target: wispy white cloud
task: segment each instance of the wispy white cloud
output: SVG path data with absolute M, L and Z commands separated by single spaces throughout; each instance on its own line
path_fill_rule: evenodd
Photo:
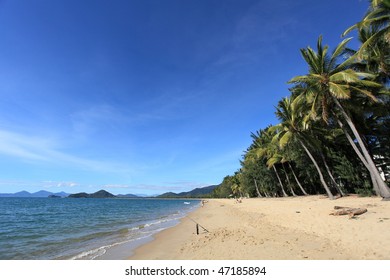
M 0 130 L 0 153 L 11 156 L 27 160 L 49 161 L 48 153 L 43 152 L 47 146 L 51 146 L 50 142 L 46 139 L 42 138 L 43 139 L 30 136 L 24 135 L 2 130 Z
M 76 182 L 60 181 L 44 181 L 39 183 L 37 183 L 46 189 L 55 188 L 63 188 L 67 189 L 76 187 L 81 186 L 81 184 Z
M 18 190 L 23 190 L 21 189 L 27 188 L 31 189 L 32 188 L 36 190 L 47 190 L 55 188 L 59 188 L 65 191 L 70 191 L 68 190 L 76 187 L 81 186 L 81 184 L 76 182 L 60 181 L 35 181 L 13 180 L 0 180 L 0 186 L 11 187 L 12 187 Z
M 6 155 L 23 161 L 27 161 L 31 163 L 36 162 L 42 162 L 51 163 L 59 165 L 69 165 L 92 171 L 109 172 L 118 173 L 125 172 L 132 173 L 133 169 L 124 164 L 120 163 L 96 160 L 82 157 L 68 153 L 62 152 L 59 148 L 59 143 L 47 138 L 28 135 L 2 130 L 0 130 L 0 154 Z

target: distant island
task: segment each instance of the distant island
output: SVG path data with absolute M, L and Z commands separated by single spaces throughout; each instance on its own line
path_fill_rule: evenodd
M 169 192 L 150 198 L 199 198 L 210 197 L 213 191 L 219 185 L 214 185 L 201 188 L 196 188 L 190 191 L 186 192 L 177 193 Z M 104 190 L 100 190 L 100 191 L 90 194 L 83 192 L 69 195 L 68 198 L 139 198 L 138 196 L 129 194 L 127 195 L 114 195 Z
M 67 197 L 70 198 L 114 198 L 118 197 L 104 190 L 101 190 L 94 193 L 90 194 L 84 192 L 73 194 L 71 194 Z

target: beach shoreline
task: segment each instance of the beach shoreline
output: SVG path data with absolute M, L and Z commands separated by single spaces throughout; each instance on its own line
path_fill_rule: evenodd
M 210 199 L 205 205 L 189 213 L 175 226 L 162 231 L 153 236 L 153 240 L 135 249 L 129 259 L 138 260 L 246 260 L 253 260 L 257 259 L 274 260 L 390 260 L 390 252 L 385 248 L 390 248 L 390 235 L 383 234 L 390 231 L 390 203 L 375 197 L 364 197 L 350 196 L 331 201 L 323 196 L 308 196 L 302 197 L 244 199 L 241 204 L 232 199 Z M 340 206 L 366 208 L 368 213 L 352 218 L 345 216 L 335 216 L 329 215 L 333 210 L 334 206 Z M 197 223 L 201 226 L 197 236 L 196 229 Z

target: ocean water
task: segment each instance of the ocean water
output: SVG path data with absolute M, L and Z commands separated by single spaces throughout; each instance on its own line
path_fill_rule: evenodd
M 0 198 L 0 259 L 4 260 L 69 259 L 122 259 L 130 255 L 130 251 L 122 251 L 131 249 L 138 244 L 146 241 L 154 234 L 164 229 L 175 225 L 189 212 L 198 207 L 199 201 L 191 200 L 189 204 L 182 200 L 160 199 L 82 199 L 60 198 Z

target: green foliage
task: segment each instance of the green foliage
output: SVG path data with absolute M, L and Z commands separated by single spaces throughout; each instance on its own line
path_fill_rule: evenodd
M 277 190 L 276 179 L 271 171 L 267 168 L 266 164 L 259 159 L 252 160 L 248 160 L 248 159 L 241 162 L 242 167 L 241 172 L 240 182 L 245 193 L 249 194 L 250 197 L 257 197 L 258 195 L 256 188 L 256 184 L 261 195 L 265 197 L 265 193 L 270 194 L 274 194 Z
M 232 188 L 231 188 L 234 184 L 235 183 L 234 178 L 234 176 L 226 176 L 223 180 L 221 184 L 216 188 L 214 190 L 212 193 L 212 197 L 217 198 L 228 198 L 233 195 Z
M 290 96 L 278 101 L 275 113 L 281 123 L 261 129 L 251 135 L 253 141 L 245 153 L 241 162 L 241 169 L 232 176 L 226 176 L 223 181 L 213 192 L 213 197 L 223 197 L 247 195 L 252 197 L 281 195 L 287 192 L 302 193 L 301 189 L 310 194 L 324 193 L 323 185 L 333 186 L 332 192 L 356 193 L 365 196 L 373 194 L 373 181 L 364 161 L 355 149 L 366 150 L 371 154 L 376 165 L 384 174 L 388 182 L 390 181 L 390 92 L 389 88 L 390 74 L 390 5 L 388 0 L 372 0 L 368 11 L 361 21 L 348 29 L 344 35 L 354 29 L 358 29 L 361 45 L 358 50 L 347 49 L 347 45 L 351 38 L 342 40 L 333 51 L 318 38 L 316 48 L 307 47 L 301 50 L 301 54 L 308 67 L 308 74 L 294 77 L 288 82 L 293 85 Z M 358 140 L 361 144 L 354 149 L 352 143 Z M 356 128 L 364 142 L 364 145 L 357 134 L 352 133 Z M 349 135 L 355 135 L 356 139 L 348 140 Z M 317 168 L 312 164 L 317 162 Z
M 362 197 L 369 197 L 374 195 L 371 185 L 366 181 L 360 188 L 356 188 L 355 191 L 355 193 Z

